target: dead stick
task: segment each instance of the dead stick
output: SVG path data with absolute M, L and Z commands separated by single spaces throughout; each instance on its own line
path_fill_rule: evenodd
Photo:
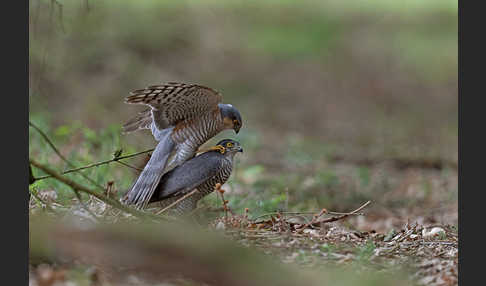
M 305 229 L 311 225 L 313 225 L 317 219 L 326 213 L 327 213 L 327 211 L 324 207 L 318 214 L 314 215 L 314 216 L 311 221 L 312 222 L 310 222 L 306 224 L 302 227 L 300 229 L 298 232 L 302 232 Z
M 332 217 L 327 219 L 315 222 L 310 225 L 314 226 L 318 226 L 322 223 L 334 222 L 335 221 L 343 219 L 360 211 L 365 208 L 365 207 L 371 203 L 371 201 L 367 201 L 367 202 L 357 209 L 351 212 L 351 213 L 336 217 Z
M 263 217 L 267 216 L 278 215 L 276 214 L 291 215 L 300 215 L 311 214 L 313 215 L 319 211 L 307 211 L 305 212 L 276 212 L 266 213 L 258 216 L 254 218 L 252 218 L 252 220 L 256 220 Z M 365 214 L 363 213 L 346 213 L 329 211 L 325 214 L 336 215 L 357 215 L 362 216 Z
M 160 211 L 155 214 L 158 215 L 159 215 L 163 213 L 174 206 L 181 201 L 194 194 L 199 190 L 195 189 L 194 190 L 187 194 L 183 196 L 171 204 Z
M 34 166 L 40 169 L 46 173 L 51 175 L 52 177 L 65 184 L 73 188 L 84 192 L 94 196 L 102 201 L 107 204 L 138 217 L 143 218 L 160 219 L 160 217 L 153 215 L 149 213 L 144 213 L 124 205 L 115 200 L 106 197 L 73 181 L 68 178 L 63 176 L 55 171 L 44 165 L 39 163 L 33 159 L 29 159 L 29 162 Z

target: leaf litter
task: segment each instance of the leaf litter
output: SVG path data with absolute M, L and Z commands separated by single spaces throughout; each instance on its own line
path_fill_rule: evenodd
M 228 237 L 247 247 L 255 248 L 265 254 L 274 256 L 283 263 L 295 264 L 307 268 L 354 266 L 364 271 L 369 270 L 387 273 L 395 273 L 406 271 L 411 282 L 417 285 L 458 285 L 458 236 L 456 227 L 449 225 L 426 225 L 408 222 L 399 229 L 392 229 L 385 233 L 374 231 L 361 231 L 345 226 L 344 220 L 350 217 L 356 218 L 367 215 L 362 211 L 370 202 L 365 203 L 355 211 L 348 213 L 334 213 L 324 209 L 314 215 L 307 213 L 292 213 L 278 212 L 258 217 L 254 219 L 249 217 L 249 209 L 245 209 L 243 215 L 234 214 L 228 206 L 228 201 L 223 197 L 224 190 L 217 186 L 218 193 L 221 195 L 224 215 L 209 223 L 208 228 L 221 232 Z M 91 195 L 84 203 L 85 208 L 75 199 L 70 206 L 59 203 L 55 194 L 50 191 L 43 191 L 37 195 L 39 202 L 35 203 L 36 197 L 31 197 L 30 210 L 31 214 L 51 209 L 47 214 L 65 219 L 82 227 L 88 227 L 100 220 L 110 223 L 121 221 L 136 221 L 138 218 L 114 208 Z M 36 266 L 30 265 L 29 274 L 30 285 L 76 285 L 67 273 L 79 273 L 67 266 L 41 264 Z M 82 276 L 93 285 L 106 285 L 100 284 L 96 268 L 91 267 L 82 271 Z M 132 274 L 127 279 L 127 285 L 145 285 L 142 278 Z M 180 285 L 178 281 L 164 285 Z

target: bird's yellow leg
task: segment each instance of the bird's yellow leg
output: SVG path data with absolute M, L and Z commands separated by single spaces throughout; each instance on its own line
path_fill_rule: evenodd
M 222 154 L 224 154 L 226 151 L 225 147 L 224 147 L 220 145 L 215 145 L 217 146 L 214 146 L 207 148 L 198 149 L 197 153 L 201 153 L 210 151 L 215 150 L 219 151 Z

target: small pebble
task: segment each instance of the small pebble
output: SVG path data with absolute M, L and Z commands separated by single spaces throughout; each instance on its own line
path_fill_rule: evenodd
M 224 230 L 225 228 L 225 227 L 224 223 L 220 221 L 216 226 L 216 230 Z
M 445 230 L 439 227 L 435 227 L 430 230 L 430 231 L 426 231 L 428 230 L 424 228 L 422 231 L 422 235 L 424 239 L 431 238 L 435 236 L 439 236 L 442 232 L 443 235 L 445 235 Z

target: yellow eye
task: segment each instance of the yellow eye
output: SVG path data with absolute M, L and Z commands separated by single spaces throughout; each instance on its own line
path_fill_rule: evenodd
M 225 145 L 228 147 L 233 147 L 233 143 L 230 142 Z

